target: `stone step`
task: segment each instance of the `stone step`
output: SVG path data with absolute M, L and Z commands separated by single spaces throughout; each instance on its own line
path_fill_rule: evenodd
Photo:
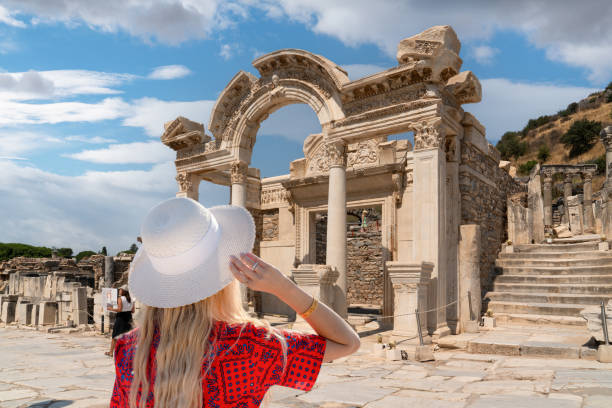
M 532 275 L 599 275 L 599 274 L 603 275 L 612 274 L 612 268 L 608 266 L 588 266 L 568 267 L 564 266 L 558 267 L 511 267 L 503 267 L 503 275 L 519 275 L 523 274 Z
M 599 295 L 600 294 L 612 296 L 612 284 L 578 284 L 574 283 L 558 284 L 543 284 L 528 282 L 530 283 L 502 283 L 494 282 L 494 292 L 530 293 L 579 294 Z
M 592 251 L 598 250 L 598 246 L 599 240 L 574 244 L 520 244 L 514 246 L 514 251 L 521 253 L 555 252 L 560 252 L 565 253 L 569 252 Z
M 517 325 L 531 325 L 561 327 L 568 329 L 573 329 L 583 331 L 586 327 L 586 320 L 581 317 L 571 316 L 544 315 L 538 314 L 506 313 L 495 313 L 494 315 L 499 324 L 508 326 Z
M 536 259 L 564 260 L 587 259 L 595 259 L 608 258 L 612 260 L 612 252 L 606 251 L 592 250 L 594 251 L 579 251 L 557 252 L 524 252 L 504 253 L 500 253 L 500 259 L 507 260 L 520 259 L 527 260 Z
M 536 314 L 545 315 L 568 316 L 578 317 L 580 312 L 583 309 L 590 305 L 578 304 L 541 303 L 507 302 L 509 301 L 490 301 L 487 308 L 492 311 L 494 316 L 499 313 L 516 314 Z
M 554 275 L 550 276 L 542 275 L 508 275 L 504 274 L 496 277 L 495 279 L 495 283 L 523 283 L 546 284 L 610 284 L 612 281 L 612 274 L 602 275 Z
M 500 292 L 490 292 L 485 295 L 492 300 L 490 301 L 519 302 L 529 304 L 543 303 L 548 304 L 569 304 L 592 305 L 599 305 L 602 300 L 606 302 L 612 298 L 612 294 L 597 294 L 593 295 L 589 294 L 569 294 L 561 293 L 557 294 L 553 293 Z
M 568 259 L 551 258 L 543 259 L 504 259 L 498 258 L 496 261 L 496 266 L 501 267 L 511 266 L 520 267 L 559 267 L 564 266 L 568 267 L 583 266 L 608 266 L 612 269 L 612 254 L 611 256 L 600 258 L 590 258 Z

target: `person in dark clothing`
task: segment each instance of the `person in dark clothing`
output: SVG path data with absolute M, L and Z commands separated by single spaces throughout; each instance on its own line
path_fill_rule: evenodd
M 109 305 L 106 309 L 117 313 L 114 324 L 112 334 L 112 340 L 109 352 L 104 353 L 112 357 L 114 351 L 117 339 L 122 335 L 132 329 L 132 315 L 134 311 L 134 305 L 132 301 L 128 290 L 127 285 L 123 285 L 118 291 L 117 307 L 115 308 Z

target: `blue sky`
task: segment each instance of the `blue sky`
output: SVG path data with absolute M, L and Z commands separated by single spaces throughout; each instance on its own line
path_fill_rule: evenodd
M 476 115 L 487 128 L 488 138 L 494 144 L 506 130 L 521 129 L 529 118 L 556 111 L 606 85 L 612 80 L 612 6 L 606 1 L 571 2 L 567 1 L 455 2 L 312 0 L 219 1 L 215 0 L 108 0 L 102 3 L 71 0 L 0 0 L 0 206 L 0 242 L 23 242 L 31 244 L 99 250 L 104 244 L 113 252 L 129 247 L 136 237 L 142 216 L 153 204 L 176 193 L 172 152 L 158 142 L 165 122 L 179 115 L 207 124 L 213 102 L 230 79 L 241 69 L 257 74 L 250 62 L 258 56 L 283 48 L 300 48 L 325 56 L 346 69 L 353 80 L 396 65 L 395 50 L 399 41 L 440 23 L 452 25 L 462 42 L 463 70 L 472 70 L 483 84 L 483 102 L 463 107 Z M 264 177 L 285 173 L 291 160 L 301 157 L 304 137 L 321 130 L 315 115 L 304 105 L 292 105 L 275 112 L 261 125 L 251 165 L 260 168 Z M 206 205 L 225 204 L 228 199 L 227 188 L 202 184 L 200 201 Z

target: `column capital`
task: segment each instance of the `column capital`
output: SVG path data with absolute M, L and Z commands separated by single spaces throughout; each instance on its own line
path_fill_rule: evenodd
M 592 172 L 586 172 L 582 173 L 583 182 L 592 182 L 593 174 Z
M 199 178 L 195 174 L 184 172 L 179 172 L 175 178 L 179 186 L 179 193 L 177 193 L 177 197 L 187 197 L 192 198 L 198 200 Z
M 346 143 L 340 139 L 336 141 L 326 142 L 325 146 L 326 158 L 330 168 L 335 167 L 346 167 L 347 160 L 346 149 Z
M 607 127 L 601 130 L 600 135 L 601 140 L 604 145 L 606 149 L 606 151 L 612 151 L 612 126 L 607 126 Z
M 564 178 L 564 183 L 572 183 L 575 175 L 574 173 L 565 173 Z
M 440 148 L 443 137 L 441 130 L 441 120 L 438 120 L 430 123 L 424 121 L 419 124 L 415 125 L 414 137 L 415 145 L 415 150 L 419 150 L 433 148 Z
M 231 164 L 230 172 L 231 184 L 245 184 L 247 175 L 248 165 L 245 161 L 237 160 Z

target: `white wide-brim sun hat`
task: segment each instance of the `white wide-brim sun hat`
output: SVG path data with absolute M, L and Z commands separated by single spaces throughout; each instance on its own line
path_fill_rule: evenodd
M 242 207 L 229 205 L 206 208 L 197 201 L 187 198 L 171 198 L 157 205 L 145 216 L 141 229 L 142 246 L 138 250 L 130 266 L 128 284 L 131 295 L 143 304 L 160 308 L 174 308 L 194 303 L 213 295 L 232 282 L 234 278 L 229 266 L 230 258 L 252 250 L 255 238 L 255 227 L 253 219 L 249 212 Z

